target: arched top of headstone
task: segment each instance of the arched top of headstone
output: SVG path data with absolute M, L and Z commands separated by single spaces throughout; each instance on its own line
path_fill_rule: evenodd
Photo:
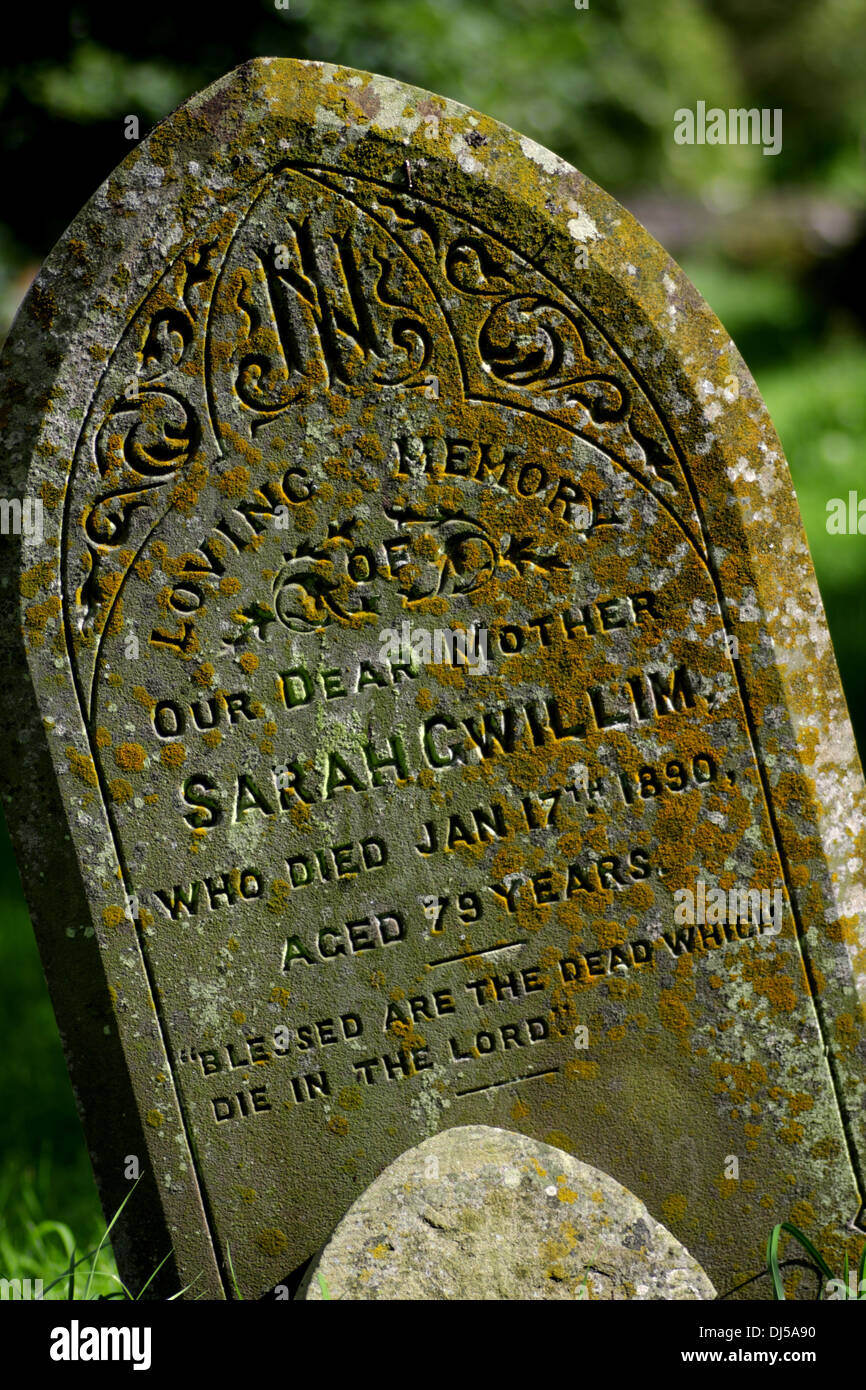
M 4 583 L 10 617 L 2 633 L 5 801 L 104 1200 L 113 1212 L 126 1192 L 130 1155 L 146 1174 L 120 1263 L 145 1277 L 171 1244 L 178 1278 L 217 1295 L 255 1296 L 314 1251 L 360 1190 L 407 1145 L 450 1125 L 479 1122 L 567 1138 L 577 1155 L 623 1181 L 702 1261 L 721 1290 L 761 1263 L 767 1216 L 788 1202 L 792 1169 L 828 1241 L 857 1213 L 864 1052 L 856 987 L 863 783 L 799 513 L 781 448 L 750 375 L 721 325 L 665 252 L 612 198 L 549 151 L 470 109 L 382 77 L 317 63 L 258 59 L 181 106 L 124 160 L 61 238 L 32 287 L 3 351 L 0 407 L 6 493 Z

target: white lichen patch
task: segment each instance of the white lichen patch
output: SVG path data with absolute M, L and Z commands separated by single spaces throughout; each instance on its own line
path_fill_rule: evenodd
M 728 478 L 731 483 L 736 483 L 742 480 L 749 483 L 754 483 L 757 479 L 757 474 L 747 458 L 741 455 L 737 459 L 736 463 L 729 465 L 726 470 Z
M 528 137 L 520 136 L 520 147 L 524 155 L 538 165 L 546 172 L 552 174 L 564 174 L 572 172 L 571 167 L 562 159 L 551 151 L 537 143 Z
M 580 208 L 577 216 L 569 219 L 567 226 L 569 232 L 573 239 L 579 242 L 585 242 L 589 240 L 598 240 L 601 236 L 594 221 Z
M 449 145 L 450 151 L 454 156 L 459 166 L 464 173 L 471 174 L 480 174 L 484 172 L 482 164 L 473 156 L 462 135 L 458 133 L 453 136 Z

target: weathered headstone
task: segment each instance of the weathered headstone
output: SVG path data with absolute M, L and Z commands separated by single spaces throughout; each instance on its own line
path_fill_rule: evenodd
M 677 1300 L 715 1299 L 715 1290 L 698 1264 L 636 1197 L 608 1175 L 550 1145 L 513 1132 L 476 1125 L 445 1130 L 402 1154 L 357 1199 L 305 1276 L 299 1298 L 363 1300 Z
M 165 1275 L 210 1296 L 258 1296 L 286 1279 L 320 1247 L 359 1193 L 400 1153 L 440 1129 L 478 1123 L 518 1131 L 565 1149 L 630 1188 L 698 1259 L 722 1293 L 759 1272 L 769 1226 L 791 1215 L 832 1257 L 858 1213 L 863 1148 L 864 1050 L 859 997 L 863 782 L 788 470 L 755 386 L 725 332 L 669 258 L 619 205 L 553 154 L 479 114 L 387 79 L 319 64 L 255 60 L 180 108 L 130 155 L 76 219 L 34 284 L 5 349 L 0 414 L 7 499 L 41 524 L 4 541 L 4 799 L 104 1202 L 113 1212 L 142 1171 L 117 1247 L 123 1274 L 141 1283 L 171 1247 Z

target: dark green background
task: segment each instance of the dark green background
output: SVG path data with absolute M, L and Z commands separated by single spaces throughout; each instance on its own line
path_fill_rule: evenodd
M 264 0 L 227 8 L 158 1 L 145 5 L 19 6 L 0 55 L 0 337 L 39 264 L 87 198 L 129 150 L 123 118 L 138 115 L 142 136 L 180 102 L 244 60 L 255 55 L 309 57 L 376 71 L 440 92 L 493 116 L 557 151 L 628 206 L 678 259 L 730 331 L 764 393 L 791 465 L 858 741 L 866 739 L 861 605 L 866 591 L 866 536 L 828 536 L 826 501 L 866 487 L 861 463 L 866 429 L 866 277 L 864 273 L 866 11 L 861 0 L 592 0 L 584 11 L 563 0 L 295 0 L 283 11 Z M 13 857 L 4 835 L 0 855 L 0 1005 L 5 1043 L 0 1079 L 0 1275 L 50 1274 L 62 1265 L 64 1243 L 93 1241 L 101 1218 Z M 677 146 L 673 139 L 675 110 L 716 105 L 783 109 L 783 152 L 767 158 L 759 147 Z

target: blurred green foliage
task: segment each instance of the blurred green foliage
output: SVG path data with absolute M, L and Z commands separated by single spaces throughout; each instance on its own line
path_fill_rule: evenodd
M 862 132 L 866 126 L 866 34 L 861 0 L 655 0 L 590 0 L 590 9 L 577 11 L 568 0 L 350 0 L 290 0 L 287 11 L 260 0 L 221 16 L 205 7 L 183 3 L 145 10 L 93 0 L 88 4 L 20 7 L 14 36 L 0 55 L 0 141 L 6 173 L 0 193 L 0 223 L 10 228 L 18 252 L 44 254 L 89 194 L 127 151 L 121 118 L 137 113 L 145 130 L 191 94 L 252 55 L 292 56 L 320 59 L 385 73 L 467 102 L 545 143 L 614 193 L 642 187 L 717 196 L 788 182 L 832 187 L 862 198 Z M 781 155 L 769 159 L 753 148 L 683 147 L 672 142 L 673 112 L 700 99 L 724 107 L 744 105 L 783 107 L 785 141 Z
M 866 430 L 866 295 L 862 289 L 866 40 L 863 0 L 591 0 L 584 11 L 563 0 L 290 0 L 288 11 L 260 0 L 226 10 L 191 3 L 145 7 L 91 2 L 18 6 L 0 56 L 0 336 L 33 272 L 87 198 L 128 151 L 123 117 L 138 114 L 142 135 L 187 97 L 249 57 L 259 55 L 313 58 L 378 71 L 470 104 L 546 144 L 638 212 L 649 194 L 671 211 L 669 244 L 738 344 L 760 385 L 791 463 L 856 731 L 866 748 L 863 645 L 858 616 L 866 571 L 866 537 L 830 537 L 824 526 L 826 501 L 863 485 L 862 453 Z M 0 1010 L 8 1042 L 0 1075 L 0 1266 L 0 1275 L 55 1273 L 74 1237 L 79 1252 L 96 1245 L 101 1218 L 57 1034 L 8 841 L 0 841 Z M 755 147 L 679 146 L 673 142 L 674 112 L 702 100 L 710 105 L 782 108 L 784 142 L 777 158 Z

